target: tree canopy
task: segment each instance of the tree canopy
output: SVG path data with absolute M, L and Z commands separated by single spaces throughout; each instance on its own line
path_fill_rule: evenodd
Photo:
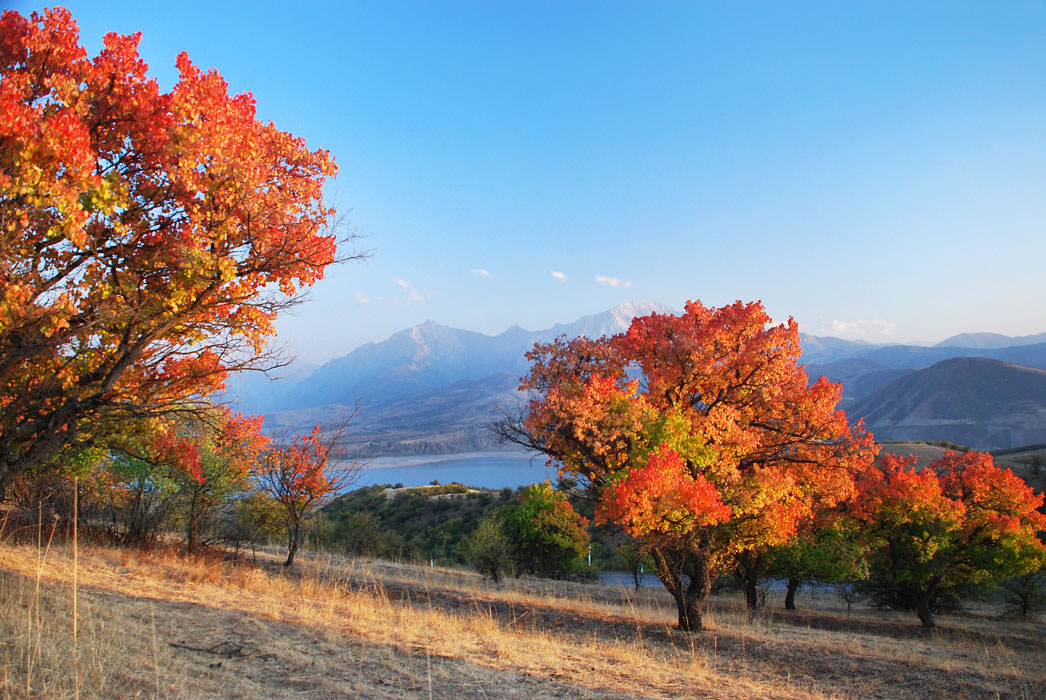
M 0 496 L 11 479 L 62 448 L 97 440 L 125 420 L 184 411 L 221 387 L 228 371 L 264 366 L 274 318 L 338 256 L 336 236 L 330 232 L 336 212 L 322 201 L 323 184 L 337 172 L 330 153 L 307 148 L 304 140 L 257 119 L 251 94 L 229 95 L 226 82 L 215 69 L 201 70 L 183 52 L 176 61 L 180 76 L 169 92 L 162 92 L 137 52 L 140 35 L 106 34 L 102 51 L 91 59 L 80 44 L 76 23 L 66 9 L 56 8 L 27 18 L 8 10 L 0 18 Z
M 500 514 L 506 523 L 509 536 L 515 546 L 516 554 L 522 571 L 542 576 L 559 576 L 569 573 L 579 565 L 589 545 L 590 537 L 585 528 L 588 523 L 587 519 L 575 512 L 565 494 L 557 490 L 547 481 L 523 488 L 520 506 L 504 506 Z
M 1046 561 L 1046 549 L 1038 534 L 1046 529 L 1046 516 L 1040 510 L 1044 499 L 1009 470 L 995 466 L 991 455 L 978 452 L 957 453 L 949 451 L 944 457 L 918 470 L 913 459 L 884 454 L 879 468 L 866 471 L 859 482 L 853 511 L 864 530 L 872 558 L 872 584 L 896 603 L 915 609 L 924 627 L 935 627 L 933 613 L 940 599 L 970 586 L 1037 571 Z

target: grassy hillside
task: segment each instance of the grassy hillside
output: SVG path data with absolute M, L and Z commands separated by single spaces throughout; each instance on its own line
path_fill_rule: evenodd
M 1046 640 L 1042 624 L 1000 620 L 989 607 L 965 617 L 943 617 L 936 632 L 922 630 L 911 616 L 856 608 L 849 618 L 842 603 L 826 595 L 801 595 L 799 612 L 786 613 L 773 606 L 750 620 L 736 598 L 713 598 L 710 629 L 691 636 L 673 630 L 674 607 L 665 592 L 523 580 L 495 586 L 465 572 L 330 558 L 307 558 L 289 575 L 271 559 L 233 563 L 216 558 L 191 560 L 161 549 L 149 552 L 96 546 L 80 552 L 77 566 L 70 546 L 0 545 L 0 698 L 71 698 L 100 698 L 453 698 L 798 698 L 1046 698 L 1046 675 L 1041 662 Z M 73 644 L 73 572 L 77 572 L 77 639 Z
M 448 565 L 461 565 L 467 563 L 463 539 L 475 530 L 480 520 L 495 513 L 502 506 L 520 503 L 518 492 L 511 489 L 494 490 L 469 487 L 458 484 L 405 488 L 394 488 L 387 486 L 368 486 L 351 491 L 336 498 L 323 508 L 313 530 L 313 538 L 319 541 L 324 549 L 344 552 L 348 554 L 419 561 L 433 559 Z

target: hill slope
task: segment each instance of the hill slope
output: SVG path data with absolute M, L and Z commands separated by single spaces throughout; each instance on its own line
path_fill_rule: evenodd
M 826 697 L 884 699 L 1044 697 L 1046 685 L 1041 669 L 1042 625 L 978 616 L 946 617 L 931 639 L 913 628 L 911 615 L 857 607 L 850 613 L 839 599 L 812 590 L 800 593 L 801 611 L 772 611 L 754 624 L 731 595 L 710 597 L 716 629 L 684 637 L 673 631 L 673 603 L 664 588 L 638 590 L 528 578 L 491 584 L 468 571 L 304 554 L 292 572 L 285 571 L 271 555 L 260 554 L 258 565 L 216 556 L 187 558 L 158 548 L 146 551 L 82 545 L 75 559 L 71 547 L 55 544 L 42 555 L 38 548 L 0 543 L 0 697 L 117 700 L 148 697 L 182 700 L 209 698 L 434 698 L 450 700 L 588 698 L 604 700 L 711 698 L 716 699 L 820 700 Z M 71 631 L 74 612 L 80 633 L 75 645 Z M 77 590 L 78 608 L 70 604 L 71 590 Z
M 980 449 L 1007 448 L 1046 440 L 1046 371 L 985 358 L 952 358 L 900 378 L 873 392 L 850 408 L 848 414 L 853 418 L 862 417 L 878 438 L 892 440 L 944 440 Z

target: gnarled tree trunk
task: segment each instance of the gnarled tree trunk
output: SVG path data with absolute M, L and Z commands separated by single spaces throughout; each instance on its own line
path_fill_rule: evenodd
M 659 577 L 676 602 L 678 615 L 678 629 L 687 632 L 700 631 L 703 627 L 703 614 L 705 601 L 711 590 L 711 574 L 706 557 L 691 553 L 669 553 L 655 548 L 652 552 L 658 571 Z

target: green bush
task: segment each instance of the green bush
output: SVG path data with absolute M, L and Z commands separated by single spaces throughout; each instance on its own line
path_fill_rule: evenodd
M 495 582 L 499 582 L 506 573 L 512 573 L 512 557 L 510 552 L 511 546 L 509 540 L 504 531 L 501 519 L 494 517 L 487 517 L 481 521 L 473 533 L 465 539 L 468 557 L 473 568 L 481 574 Z

